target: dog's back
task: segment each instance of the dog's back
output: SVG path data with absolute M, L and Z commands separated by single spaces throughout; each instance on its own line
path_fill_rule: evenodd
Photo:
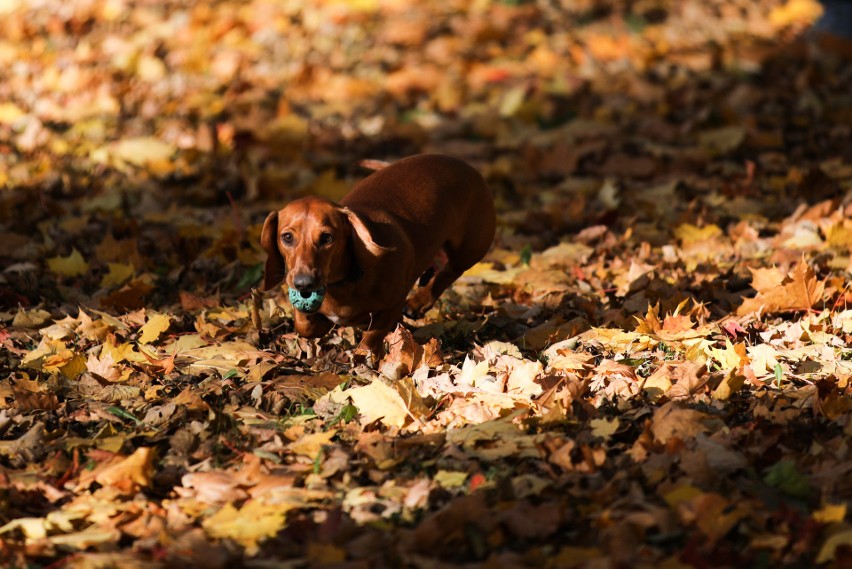
M 491 243 L 494 234 L 495 216 L 492 192 L 479 172 L 467 163 L 451 156 L 432 154 L 422 154 L 402 159 L 374 173 L 355 186 L 340 203 L 375 221 L 386 221 L 380 218 L 387 212 L 405 230 L 419 258 L 423 259 L 418 265 L 428 266 L 442 245 L 452 250 L 470 249 L 465 258 L 478 257 L 475 262 L 484 255 Z

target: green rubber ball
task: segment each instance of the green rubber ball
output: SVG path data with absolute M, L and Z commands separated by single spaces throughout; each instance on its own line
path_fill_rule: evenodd
M 299 291 L 290 287 L 288 294 L 290 302 L 295 309 L 307 313 L 312 313 L 318 311 L 322 304 L 325 294 L 325 289 L 320 289 L 312 291 Z

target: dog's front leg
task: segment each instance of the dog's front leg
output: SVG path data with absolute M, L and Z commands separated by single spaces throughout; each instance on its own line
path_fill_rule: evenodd
M 306 313 L 296 310 L 294 317 L 294 324 L 295 330 L 300 336 L 310 338 L 320 338 L 327 334 L 334 324 L 327 318 L 321 314 L 317 313 L 311 314 Z
M 359 359 L 365 359 L 368 366 L 374 369 L 385 353 L 384 346 L 384 339 L 402 317 L 402 306 L 390 310 L 379 312 L 373 315 L 368 329 L 363 333 L 362 338 L 358 346 L 354 352 L 355 357 Z

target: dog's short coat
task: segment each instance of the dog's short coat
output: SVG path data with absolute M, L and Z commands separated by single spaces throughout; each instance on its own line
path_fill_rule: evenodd
M 418 314 L 431 306 L 440 294 L 467 269 L 483 258 L 492 243 L 495 230 L 495 213 L 492 193 L 481 175 L 464 161 L 449 156 L 424 154 L 402 159 L 375 172 L 356 185 L 338 204 L 320 197 L 305 197 L 291 202 L 279 211 L 270 213 L 263 226 L 261 242 L 267 254 L 264 288 L 268 290 L 285 278 L 288 286 L 306 292 L 326 289 L 321 306 L 316 313 L 295 312 L 295 329 L 303 337 L 322 337 L 336 324 L 356 326 L 365 330 L 356 354 L 379 359 L 383 352 L 383 339 L 400 319 L 405 307 Z M 409 291 L 444 251 L 446 264 L 409 298 Z

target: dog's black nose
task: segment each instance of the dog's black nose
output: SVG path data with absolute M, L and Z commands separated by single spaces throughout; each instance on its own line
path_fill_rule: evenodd
M 303 291 L 307 290 L 311 290 L 317 288 L 317 282 L 315 278 L 309 275 L 303 274 L 295 275 L 293 279 L 293 284 L 297 290 Z

